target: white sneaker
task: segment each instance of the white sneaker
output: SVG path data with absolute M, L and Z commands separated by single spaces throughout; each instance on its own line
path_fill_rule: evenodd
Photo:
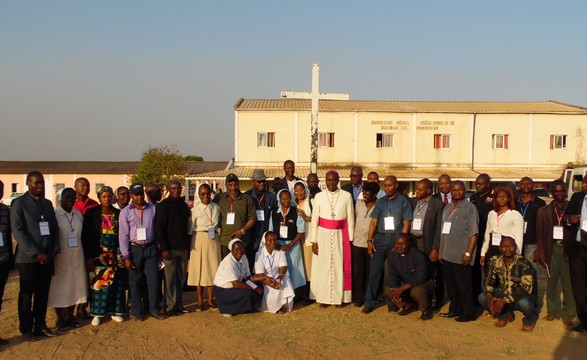
M 118 323 L 120 323 L 124 321 L 124 318 L 122 316 L 118 315 L 113 315 L 112 314 L 111 319 L 114 321 Z
M 222 314 L 223 316 L 228 318 L 232 317 L 232 314 Z
M 95 316 L 92 321 L 91 324 L 92 326 L 96 326 L 100 325 L 101 322 L 101 318 L 97 316 Z

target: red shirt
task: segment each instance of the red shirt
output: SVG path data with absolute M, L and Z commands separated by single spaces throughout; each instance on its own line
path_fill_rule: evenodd
M 95 207 L 99 206 L 98 202 L 88 197 L 85 202 L 76 198 L 74 203 L 73 208 L 79 211 L 85 216 L 86 211 L 94 207 Z

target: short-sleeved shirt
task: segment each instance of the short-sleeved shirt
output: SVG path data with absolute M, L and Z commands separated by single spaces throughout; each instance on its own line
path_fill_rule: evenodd
M 446 205 L 443 211 L 442 218 L 442 225 L 441 238 L 439 252 L 439 258 L 454 263 L 460 264 L 464 253 L 467 251 L 471 237 L 478 234 L 478 225 L 479 217 L 475 205 L 463 199 L 456 207 L 453 202 Z M 451 223 L 450 229 L 450 233 L 444 234 L 447 221 Z M 475 251 L 471 251 L 471 265 L 473 265 L 475 258 Z
M 409 221 L 413 220 L 413 215 L 411 206 L 408 199 L 403 195 L 398 193 L 391 201 L 387 196 L 377 200 L 376 204 L 371 214 L 371 218 L 378 219 L 378 223 L 377 232 L 383 234 L 392 234 L 397 235 L 402 233 L 403 229 L 403 221 Z M 389 216 L 393 216 L 394 230 L 385 230 L 385 223 L 384 219 Z
M 213 201 L 219 205 L 220 213 L 220 225 L 221 229 L 220 244 L 226 246 L 232 240 L 231 236 L 234 232 L 243 228 L 250 218 L 256 222 L 256 213 L 254 204 L 252 199 L 250 196 L 240 192 L 236 201 L 232 200 L 227 192 L 225 192 L 217 196 Z M 249 245 L 250 241 L 250 231 L 240 238 L 245 245 Z M 230 212 L 235 212 L 234 220 L 234 224 L 231 225 L 227 224 L 227 217 Z
M 232 281 L 242 281 L 247 277 L 251 275 L 248 261 L 246 256 L 242 256 L 239 262 L 234 258 L 232 254 L 228 254 L 221 262 L 218 268 L 213 282 L 216 286 L 224 288 L 233 288 Z

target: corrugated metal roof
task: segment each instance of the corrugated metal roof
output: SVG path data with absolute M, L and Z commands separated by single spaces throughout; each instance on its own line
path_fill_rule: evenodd
M 130 174 L 135 173 L 141 163 L 139 161 L 129 162 L 118 162 L 112 161 L 108 162 L 92 161 L 41 161 L 37 162 L 33 161 L 0 161 L 0 174 L 26 174 L 33 170 L 39 171 L 45 174 Z M 226 169 L 228 165 L 228 161 L 188 161 L 188 174 L 194 175 Z
M 532 102 L 515 102 L 447 101 L 381 101 L 359 100 L 319 100 L 319 111 L 346 111 L 416 113 L 521 113 L 525 114 L 534 113 L 579 114 L 587 114 L 587 108 L 562 103 L 554 101 Z M 287 110 L 292 111 L 311 111 L 311 100 L 303 99 L 241 99 L 235 104 L 234 109 L 240 111 L 252 111 L 256 110 L 277 111 Z
M 363 167 L 364 179 L 369 172 L 374 171 L 378 173 L 381 180 L 388 175 L 394 175 L 401 181 L 417 181 L 423 178 L 428 178 L 435 181 L 441 174 L 448 174 L 455 180 L 474 181 L 479 174 L 486 173 L 495 181 L 518 181 L 525 176 L 529 176 L 536 181 L 552 181 L 561 177 L 562 171 L 562 167 L 558 169 L 511 168 L 478 168 L 474 169 L 466 168 L 446 168 L 442 167 L 424 168 Z M 233 173 L 243 180 L 250 180 L 255 167 L 237 167 L 232 169 L 199 174 L 192 178 L 196 180 L 224 180 L 228 174 Z M 317 172 L 320 179 L 325 179 L 326 172 L 331 169 L 338 171 L 341 180 L 345 181 L 350 180 L 350 174 L 351 166 L 342 168 L 319 168 Z M 270 179 L 284 176 L 283 167 L 264 167 L 265 175 Z M 296 175 L 305 179 L 306 175 L 310 172 L 310 168 L 296 166 Z

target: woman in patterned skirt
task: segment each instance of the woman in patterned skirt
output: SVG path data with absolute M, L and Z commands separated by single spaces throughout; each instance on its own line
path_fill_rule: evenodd
M 90 278 L 90 313 L 94 318 L 91 325 L 98 326 L 105 315 L 110 314 L 113 321 L 122 322 L 126 309 L 126 303 L 125 294 L 126 288 L 124 279 L 127 274 L 122 263 L 118 239 L 118 219 L 120 211 L 112 206 L 113 198 L 113 190 L 108 185 L 97 190 L 100 206 L 88 210 L 85 216 L 82 237 L 87 266 Z

